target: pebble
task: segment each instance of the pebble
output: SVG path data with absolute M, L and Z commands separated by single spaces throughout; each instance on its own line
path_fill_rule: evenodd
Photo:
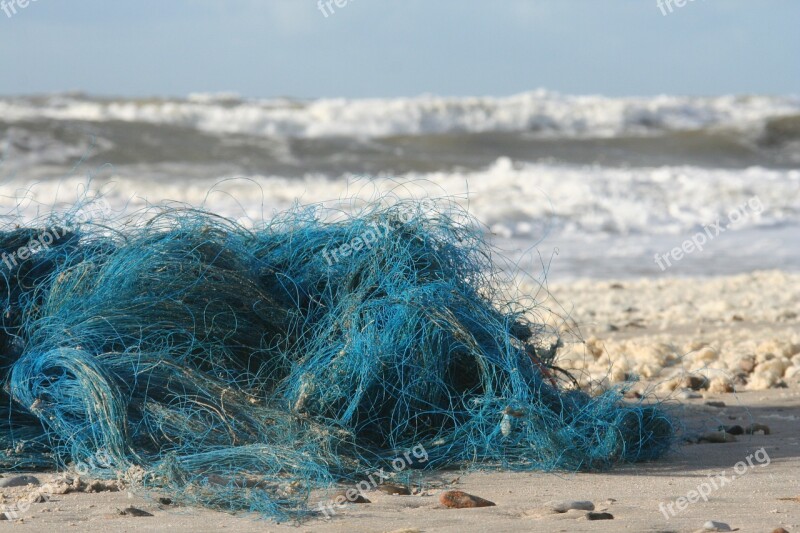
M 39 481 L 36 477 L 28 475 L 20 475 L 12 477 L 0 479 L 0 488 L 22 487 L 29 485 L 40 485 Z
M 121 511 L 120 510 L 120 515 L 126 516 L 137 517 L 150 517 L 154 516 L 154 515 L 146 511 L 133 507 L 128 507 Z
M 741 370 L 746 373 L 752 373 L 755 368 L 756 364 L 755 357 L 749 356 L 744 358 L 739 361 L 739 365 Z
M 594 511 L 595 507 L 591 501 L 564 500 L 562 501 L 558 501 L 550 502 L 547 504 L 551 510 L 557 513 L 564 513 L 570 510 Z
M 171 498 L 167 497 L 159 497 L 158 500 L 159 503 L 163 505 L 171 505 L 173 504 L 173 500 Z
M 384 493 L 391 495 L 410 495 L 411 491 L 405 486 L 397 484 L 391 483 L 385 483 L 378 486 L 378 490 Z
M 760 431 L 766 435 L 770 435 L 770 427 L 764 424 L 754 423 L 747 428 L 746 433 L 750 435 L 754 434 Z
M 725 403 L 721 401 L 706 401 L 705 404 L 711 407 L 721 408 L 726 407 Z
M 587 520 L 613 520 L 614 516 L 610 513 L 606 512 L 588 512 L 586 515 Z
M 493 506 L 497 505 L 495 503 L 473 495 L 457 490 L 451 490 L 441 494 L 439 499 L 440 503 L 446 507 L 453 508 L 472 508 Z
M 708 380 L 702 377 L 696 376 L 687 376 L 684 380 L 684 386 L 696 391 L 701 389 L 708 388 Z
M 698 393 L 691 390 L 683 390 L 677 394 L 678 399 L 695 399 L 700 398 L 703 396 L 702 395 Z
M 787 530 L 782 527 L 778 527 L 773 530 L 772 533 L 789 533 Z
M 727 523 L 717 521 L 709 520 L 703 526 L 703 531 L 715 531 L 719 532 L 726 531 L 733 531 Z
M 698 442 L 721 443 L 736 442 L 737 439 L 732 435 L 726 432 L 718 431 L 710 432 L 702 435 L 698 438 Z

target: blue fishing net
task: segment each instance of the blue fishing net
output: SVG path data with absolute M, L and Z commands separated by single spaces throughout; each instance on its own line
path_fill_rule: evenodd
M 0 463 L 7 468 L 31 469 L 89 461 L 101 476 L 135 472 L 145 488 L 167 489 L 180 501 L 233 511 L 245 510 L 280 519 L 305 517 L 309 491 L 343 480 L 356 480 L 413 447 L 425 447 L 426 459 L 409 466 L 431 470 L 451 465 L 573 471 L 605 468 L 615 463 L 653 459 L 665 453 L 673 439 L 673 425 L 657 406 L 623 403 L 618 391 L 592 396 L 566 385 L 559 377 L 544 325 L 534 322 L 535 304 L 508 296 L 481 229 L 459 208 L 400 200 L 390 205 L 378 202 L 332 220 L 320 206 L 298 207 L 252 229 L 201 210 L 172 207 L 132 224 L 101 225 L 88 222 L 67 227 L 52 219 L 25 228 L 9 227 L 0 230 L 0 355 L 4 377 Z M 89 460 L 100 452 L 108 459 L 100 466 Z

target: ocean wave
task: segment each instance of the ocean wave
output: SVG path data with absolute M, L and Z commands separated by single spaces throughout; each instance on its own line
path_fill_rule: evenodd
M 38 120 L 106 122 L 115 121 L 170 125 L 216 134 L 237 134 L 262 137 L 312 138 L 342 136 L 369 138 L 453 133 L 526 132 L 534 136 L 550 138 L 602 138 L 649 135 L 666 132 L 722 129 L 759 134 L 775 119 L 800 115 L 800 96 L 736 96 L 696 97 L 668 96 L 613 98 L 598 96 L 573 96 L 539 90 L 506 97 L 441 97 L 428 95 L 411 98 L 374 99 L 324 99 L 301 101 L 288 99 L 248 100 L 227 93 L 219 95 L 194 94 L 185 99 L 101 99 L 72 94 L 31 97 L 0 98 L 0 119 L 9 123 Z
M 398 176 L 383 174 L 369 176 L 309 174 L 300 179 L 277 176 L 253 176 L 211 180 L 190 178 L 192 167 L 114 167 L 90 184 L 93 194 L 101 193 L 115 210 L 133 210 L 170 200 L 207 208 L 245 223 L 264 219 L 299 202 L 305 204 L 321 202 L 345 210 L 357 209 L 359 198 L 375 198 L 389 192 L 401 197 L 439 197 L 460 202 L 493 233 L 502 238 L 539 239 L 552 231 L 565 235 L 684 235 L 720 220 L 727 221 L 734 210 L 742 213 L 730 231 L 800 225 L 800 171 L 755 167 L 734 170 L 681 166 L 628 168 L 520 163 L 503 157 L 485 169 L 465 172 L 408 173 Z M 23 220 L 55 209 L 68 209 L 86 189 L 86 179 L 82 174 L 54 180 L 27 181 L 16 178 L 5 181 L 0 199 L 0 214 Z

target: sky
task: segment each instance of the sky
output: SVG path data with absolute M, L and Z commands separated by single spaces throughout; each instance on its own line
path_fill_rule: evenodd
M 34 0 L 10 17 L 0 10 L 0 94 L 8 95 L 78 91 L 107 96 L 184 96 L 194 92 L 235 92 L 247 97 L 398 97 L 425 94 L 452 95 L 508 95 L 540 88 L 570 94 L 602 94 L 610 96 L 666 94 L 800 94 L 800 0 L 685 0 L 684 6 L 660 9 L 656 0 L 350 0 L 323 13 L 315 0 Z

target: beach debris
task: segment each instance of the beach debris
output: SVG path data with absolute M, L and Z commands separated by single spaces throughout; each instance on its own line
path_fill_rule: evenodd
M 765 424 L 756 423 L 752 423 L 746 430 L 746 434 L 751 435 L 755 434 L 762 431 L 764 435 L 770 435 L 770 428 Z
M 697 399 L 702 398 L 702 395 L 692 390 L 682 390 L 676 395 L 678 399 Z
M 595 509 L 593 502 L 584 500 L 562 500 L 558 501 L 548 502 L 547 505 L 551 510 L 557 513 L 564 513 L 570 510 L 594 511 Z
M 171 498 L 167 497 L 159 497 L 157 500 L 160 504 L 165 505 L 171 505 L 173 504 L 173 500 Z
M 702 528 L 702 531 L 706 531 L 723 532 L 732 531 L 731 527 L 726 523 L 718 521 L 710 520 L 705 522 Z
M 138 508 L 134 507 L 128 507 L 118 512 L 121 516 L 140 517 L 150 517 L 154 516 L 153 514 Z
M 411 495 L 411 492 L 409 488 L 403 485 L 392 483 L 384 483 L 379 485 L 378 485 L 377 489 L 382 492 L 386 494 L 393 495 Z
M 495 503 L 485 499 L 457 490 L 451 490 L 441 494 L 439 500 L 442 505 L 449 508 L 473 508 L 495 506 Z
M 606 512 L 589 512 L 585 515 L 587 520 L 613 520 L 614 516 L 610 513 Z
M 30 485 L 40 485 L 40 482 L 35 476 L 27 475 L 12 476 L 14 477 L 4 478 L 0 479 L 0 488 L 5 488 L 22 487 Z
M 724 431 L 716 431 L 714 432 L 709 432 L 702 435 L 698 438 L 698 443 L 706 442 L 709 443 L 722 443 L 737 442 L 735 436 Z
M 722 401 L 706 401 L 705 404 L 706 405 L 711 407 L 722 408 L 726 407 L 726 404 Z

